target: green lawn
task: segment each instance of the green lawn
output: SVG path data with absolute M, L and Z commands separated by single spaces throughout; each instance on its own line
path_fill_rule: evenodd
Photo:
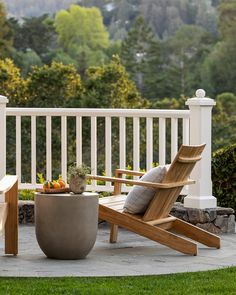
M 114 295 L 123 294 L 176 294 L 191 294 L 236 294 L 236 268 L 228 268 L 215 271 L 169 275 L 155 276 L 131 277 L 101 278 L 23 278 L 0 278 L 0 294 L 8 295 L 13 294 L 21 295 L 22 294 L 38 295 L 45 294 L 45 295 L 52 294 L 116 294 Z

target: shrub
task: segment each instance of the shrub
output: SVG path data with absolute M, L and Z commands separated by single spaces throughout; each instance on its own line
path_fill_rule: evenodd
M 84 103 L 84 107 L 107 108 L 142 108 L 148 106 L 148 102 L 142 98 L 136 87 L 134 82 L 130 79 L 128 74 L 125 69 L 122 65 L 118 56 L 113 56 L 111 63 L 104 65 L 100 67 L 90 67 L 86 72 L 85 86 Z
M 236 143 L 228 147 L 223 148 L 214 153 L 212 163 L 212 170 L 213 190 L 213 194 L 217 199 L 219 205 L 225 207 L 230 207 L 236 210 Z
M 20 190 L 19 193 L 19 200 L 34 200 L 34 194 L 35 190 L 31 190 L 25 189 L 24 190 Z
M 216 97 L 216 105 L 213 109 L 213 114 L 212 129 L 213 133 L 212 136 L 214 139 L 213 146 L 213 151 L 217 151 L 217 150 L 226 146 L 230 146 L 236 142 L 236 131 L 235 133 L 236 127 L 236 96 L 231 93 L 222 93 Z
M 9 103 L 8 106 L 24 106 L 25 101 L 25 97 L 26 85 L 24 79 L 23 80 L 20 73 L 20 69 L 15 66 L 12 60 L 8 59 L 0 60 L 0 95 L 4 95 L 5 96 L 9 99 Z
M 64 65 L 61 63 L 56 62 L 52 62 L 51 66 L 45 65 L 41 67 L 37 66 L 34 66 L 28 76 L 27 81 L 27 106 L 32 107 L 72 107 L 80 107 L 80 99 L 83 91 L 83 87 L 81 81 L 80 76 L 73 65 Z

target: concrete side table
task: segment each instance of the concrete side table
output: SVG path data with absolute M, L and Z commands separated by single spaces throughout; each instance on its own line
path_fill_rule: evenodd
M 85 258 L 94 246 L 96 239 L 98 223 L 98 194 L 86 192 L 80 195 L 70 194 L 51 194 L 35 193 L 35 224 L 36 236 L 39 246 L 48 258 L 63 259 L 78 259 Z

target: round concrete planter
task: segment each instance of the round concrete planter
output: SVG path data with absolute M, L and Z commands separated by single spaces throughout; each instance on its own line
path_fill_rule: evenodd
M 35 227 L 37 240 L 40 247 L 48 258 L 63 259 L 78 259 L 85 258 L 86 256 L 92 249 L 96 240 L 98 221 L 98 195 L 94 193 L 84 193 L 80 195 L 66 194 L 49 194 L 35 193 Z

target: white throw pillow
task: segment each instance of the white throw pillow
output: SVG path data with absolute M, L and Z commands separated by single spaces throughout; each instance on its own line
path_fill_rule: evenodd
M 158 189 L 139 186 L 135 185 L 131 191 L 128 194 L 124 204 L 124 212 L 126 212 L 134 214 L 144 213 L 146 210 L 150 202 L 153 198 L 157 190 Z M 143 181 L 157 183 L 163 182 L 162 181 L 167 172 L 167 168 L 164 166 L 159 166 L 149 170 L 149 171 L 140 178 L 140 181 Z

